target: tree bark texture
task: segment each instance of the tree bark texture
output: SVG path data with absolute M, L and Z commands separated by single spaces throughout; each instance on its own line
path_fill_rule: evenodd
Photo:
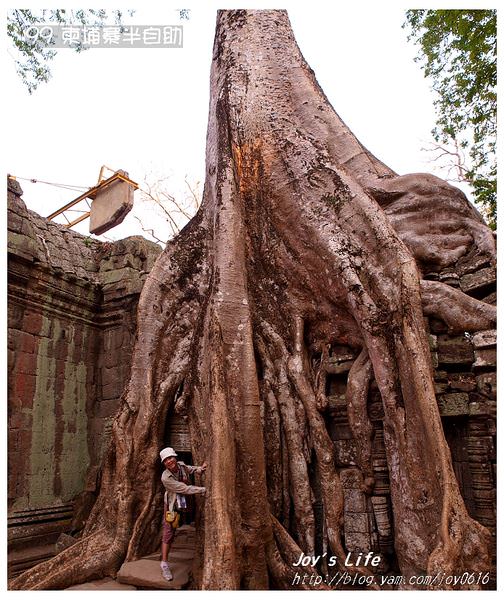
M 13 582 L 13 589 L 54 589 L 115 573 L 123 562 L 136 559 L 157 547 L 162 506 L 157 463 L 169 407 L 188 415 L 195 465 L 207 459 L 206 498 L 198 501 L 196 584 L 200 589 L 290 589 L 299 553 L 315 554 L 316 525 L 310 471 L 315 473 L 324 507 L 323 537 L 329 553 L 342 559 L 346 552 L 342 541 L 343 491 L 324 418 L 327 348 L 335 343 L 348 345 L 361 352 L 350 372 L 347 393 L 348 413 L 367 493 L 372 492 L 371 429 L 366 404 L 370 380 L 376 380 L 384 406 L 384 435 L 391 486 L 396 552 L 401 574 L 484 571 L 489 567 L 489 531 L 469 517 L 456 481 L 435 398 L 432 369 L 423 314 L 441 317 L 454 331 L 474 331 L 495 325 L 495 309 L 441 283 L 422 280 L 422 274 L 449 266 L 475 246 L 482 255 L 495 256 L 493 235 L 460 191 L 434 176 L 423 174 L 399 176 L 365 149 L 333 110 L 296 45 L 286 11 L 219 11 L 213 54 L 204 198 L 198 214 L 161 254 L 144 287 L 138 309 L 138 331 L 130 381 L 117 416 L 104 466 L 100 493 L 80 541 L 51 560 L 24 573 Z

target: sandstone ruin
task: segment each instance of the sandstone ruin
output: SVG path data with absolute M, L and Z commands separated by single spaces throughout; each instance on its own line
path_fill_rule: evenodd
M 298 556 L 331 553 L 343 561 L 347 552 L 374 552 L 382 558 L 377 569 L 354 565 L 349 572 L 415 575 L 435 572 L 492 571 L 495 560 L 495 303 L 495 246 L 492 234 L 461 192 L 432 175 L 398 175 L 364 148 L 332 109 L 296 46 L 285 11 L 219 11 L 212 69 L 205 195 L 199 213 L 155 261 L 158 249 L 136 237 L 108 247 L 49 224 L 24 208 L 12 183 L 10 217 L 10 515 L 14 541 L 39 535 L 30 523 L 48 524 L 44 514 L 57 515 L 50 533 L 71 532 L 75 542 L 48 561 L 20 574 L 11 584 L 12 589 L 57 589 L 115 574 L 126 564 L 156 551 L 161 511 L 157 450 L 175 435 L 186 437 L 196 462 L 208 461 L 207 497 L 198 507 L 193 587 L 204 589 L 291 589 Z M 306 567 L 305 574 L 331 571 L 324 560 L 317 571 Z M 78 455 L 68 437 L 78 435 Z

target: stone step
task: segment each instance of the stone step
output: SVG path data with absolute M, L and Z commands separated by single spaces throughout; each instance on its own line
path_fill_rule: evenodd
M 117 580 L 119 583 L 132 585 L 139 589 L 154 589 L 181 590 L 188 584 L 192 561 L 168 561 L 173 575 L 173 581 L 166 581 L 162 576 L 159 562 L 146 559 L 125 563 L 123 564 L 117 575 Z
M 12 578 L 20 574 L 26 570 L 40 563 L 50 559 L 55 555 L 55 548 L 54 544 L 47 544 L 49 545 L 35 546 L 28 548 L 20 548 L 22 549 L 9 550 L 8 557 L 8 577 Z
M 121 591 L 136 590 L 137 588 L 132 585 L 123 584 L 109 577 L 103 579 L 90 581 L 83 584 L 75 585 L 65 589 L 72 590 L 95 590 L 99 591 L 102 590 L 117 590 Z
M 138 589 L 156 589 L 179 590 L 183 589 L 187 586 L 194 556 L 195 532 L 194 527 L 185 525 L 178 530 L 168 557 L 168 562 L 174 578 L 169 582 L 162 577 L 160 566 L 160 553 L 156 552 L 141 559 L 123 564 L 117 575 L 117 582 L 134 586 Z

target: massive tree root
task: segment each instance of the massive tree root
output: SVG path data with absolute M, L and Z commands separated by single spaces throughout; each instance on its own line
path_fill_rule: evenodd
M 158 544 L 162 497 L 156 467 L 169 406 L 188 414 L 195 462 L 208 461 L 206 498 L 199 502 L 197 553 L 194 574 L 197 587 L 204 589 L 291 589 L 300 552 L 313 556 L 318 538 L 340 564 L 346 553 L 342 542 L 343 492 L 325 422 L 324 361 L 330 344 L 346 344 L 361 353 L 349 374 L 348 401 L 350 427 L 359 441 L 358 458 L 369 494 L 374 489 L 370 459 L 371 429 L 366 407 L 367 389 L 373 376 L 378 386 L 384 406 L 384 434 L 394 516 L 395 550 L 402 574 L 488 570 L 489 533 L 469 517 L 459 491 L 436 402 L 423 313 L 443 319 L 452 329 L 479 330 L 494 325 L 495 309 L 439 284 L 421 281 L 422 271 L 445 268 L 473 247 L 492 258 L 494 238 L 460 192 L 430 175 L 398 176 L 362 147 L 329 105 L 295 43 L 285 11 L 221 11 L 218 16 L 211 79 L 211 100 L 207 147 L 207 175 L 201 211 L 160 256 L 142 292 L 131 378 L 119 411 L 104 466 L 100 494 L 79 542 L 53 559 L 22 574 L 11 584 L 13 589 L 55 589 L 116 572 L 121 564 L 153 550 Z M 433 229 L 427 217 L 436 201 L 447 217 Z M 323 524 L 316 521 L 312 504 L 317 493 L 323 505 Z
M 369 388 L 372 378 L 372 365 L 364 348 L 352 366 L 349 373 L 346 394 L 347 407 L 349 423 L 356 445 L 359 466 L 365 479 L 366 491 L 371 492 L 374 484 L 372 457 L 373 427 L 367 413 L 367 403 Z
M 424 314 L 428 316 L 435 316 L 445 323 L 451 333 L 468 332 L 494 328 L 496 324 L 496 307 L 468 296 L 462 292 L 441 282 L 422 280 L 421 285 L 421 294 Z

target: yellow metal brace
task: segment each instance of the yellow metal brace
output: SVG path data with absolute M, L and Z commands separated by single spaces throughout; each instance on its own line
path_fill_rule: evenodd
M 97 185 L 94 186 L 58 210 L 50 214 L 47 218 L 51 220 L 68 210 L 80 202 L 88 198 L 94 199 L 99 191 L 106 187 L 115 181 L 120 180 L 124 181 L 132 185 L 135 190 L 139 187 L 137 183 L 120 173 L 109 168 L 104 165 L 101 167 Z M 89 217 L 90 212 L 88 211 L 73 221 L 65 225 L 64 225 L 67 229 Z M 107 179 L 102 181 L 103 173 L 106 168 L 114 174 Z

